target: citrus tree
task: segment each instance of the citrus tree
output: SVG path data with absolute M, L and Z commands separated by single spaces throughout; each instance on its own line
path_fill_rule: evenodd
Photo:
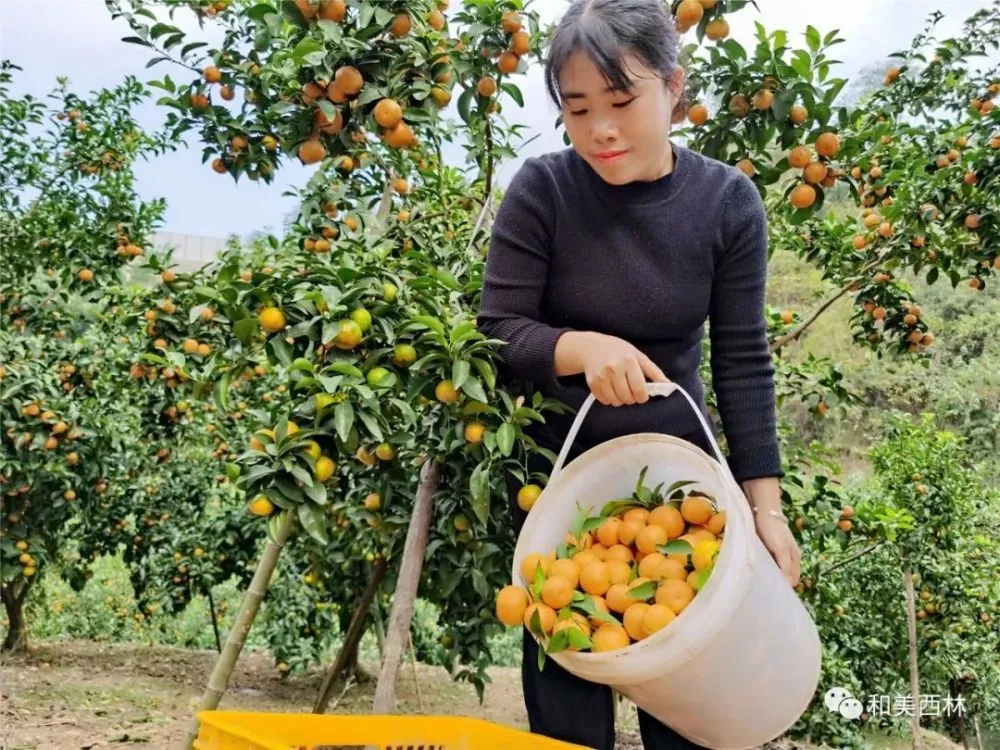
M 66 521 L 98 507 L 110 490 L 109 476 L 124 474 L 133 459 L 130 437 L 142 422 L 137 402 L 121 391 L 119 373 L 131 355 L 123 306 L 130 300 L 122 268 L 142 251 L 146 235 L 164 210 L 162 202 L 143 203 L 136 195 L 131 167 L 136 159 L 157 155 L 171 146 L 168 139 L 142 133 L 130 115 L 144 92 L 135 78 L 83 100 L 70 92 L 63 80 L 51 95 L 51 104 L 30 94 L 17 99 L 9 93 L 17 68 L 6 61 L 0 63 L 0 121 L 9 135 L 3 158 L 3 196 L 0 200 L 0 231 L 5 239 L 4 269 L 0 284 L 3 360 L 0 376 L 4 428 L 0 456 L 3 574 L 2 593 L 9 626 L 5 648 L 18 649 L 28 645 L 23 605 L 39 570 L 58 554 Z

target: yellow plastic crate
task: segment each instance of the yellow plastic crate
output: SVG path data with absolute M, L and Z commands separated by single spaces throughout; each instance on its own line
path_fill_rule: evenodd
M 352 750 L 373 747 L 382 750 L 589 750 L 583 746 L 556 741 L 482 720 L 450 716 L 364 716 L 266 713 L 226 711 L 205 711 L 198 714 L 199 734 L 193 746 L 198 750 Z

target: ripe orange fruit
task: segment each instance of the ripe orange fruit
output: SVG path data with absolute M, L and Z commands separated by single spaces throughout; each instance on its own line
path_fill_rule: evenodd
M 580 550 L 572 554 L 571 558 L 577 565 L 582 572 L 584 566 L 592 562 L 596 562 L 600 560 L 597 554 L 593 551 L 593 547 L 591 547 L 586 549 Z
M 259 322 L 263 330 L 271 333 L 278 332 L 284 329 L 286 325 L 286 318 L 283 311 L 276 307 L 270 306 L 262 309 L 258 315 Z
M 598 596 L 603 596 L 611 586 L 611 579 L 608 567 L 604 562 L 598 561 L 594 561 L 582 566 L 580 573 L 580 587 L 586 593 Z
M 645 524 L 635 520 L 630 521 L 623 521 L 618 528 L 618 536 L 620 544 L 612 548 L 623 546 L 628 550 L 628 546 L 633 544 L 633 543 Z M 629 555 L 631 560 L 631 552 L 629 549 Z
M 518 13 L 511 11 L 506 11 L 502 17 L 502 27 L 503 31 L 509 34 L 513 34 L 519 32 L 522 27 L 522 21 L 520 16 Z
M 714 511 L 710 502 L 707 498 L 695 495 L 691 495 L 684 499 L 681 505 L 680 512 L 682 516 L 688 523 L 698 525 L 703 525 L 710 519 Z
M 978 215 L 974 214 L 969 214 L 965 219 L 964 223 L 967 228 L 971 230 L 974 230 L 978 228 L 980 224 L 980 219 Z
M 383 139 L 388 146 L 395 148 L 404 148 L 411 145 L 414 141 L 414 135 L 412 129 L 404 122 L 400 122 L 397 126 L 386 131 L 383 135 Z
M 533 603 L 525 610 L 523 622 L 524 627 L 534 634 L 538 635 L 533 628 L 532 621 L 536 612 L 538 613 L 541 633 L 545 635 L 551 634 L 556 623 L 556 613 L 551 607 L 543 603 Z
M 852 244 L 855 249 L 860 250 L 867 246 L 867 242 L 866 238 L 862 235 L 857 235 L 852 239 Z
M 396 178 L 393 182 L 393 186 L 395 191 L 400 194 L 405 195 L 410 192 L 410 186 L 406 179 L 400 178 Z
M 222 78 L 222 72 L 217 66 L 208 66 L 203 71 L 204 80 L 208 83 L 212 84 L 220 82 Z
M 298 153 L 299 157 L 303 164 L 308 165 L 314 164 L 323 160 L 327 155 L 327 151 L 325 147 L 319 139 L 313 138 L 303 142 L 299 147 Z
M 251 514 L 258 517 L 269 516 L 273 514 L 275 508 L 272 502 L 265 495 L 260 495 L 250 502 L 248 507 Z
M 661 553 L 657 551 L 645 555 L 638 565 L 638 576 L 657 581 L 662 579 L 666 563 L 671 562 Z
M 512 34 L 510 50 L 517 55 L 526 55 L 530 50 L 530 34 L 526 31 L 520 30 Z
M 327 135 L 335 135 L 341 132 L 343 128 L 343 119 L 342 115 L 338 110 L 331 121 L 321 109 L 316 109 L 315 120 L 316 124 L 323 133 Z
M 507 585 L 500 590 L 497 596 L 495 605 L 497 617 L 505 626 L 512 627 L 523 623 L 529 600 L 527 592 L 519 586 Z
M 295 0 L 295 4 L 305 20 L 309 21 L 313 19 L 319 10 L 318 5 L 313 4 L 310 0 Z
M 636 522 L 644 526 L 648 521 L 649 511 L 644 508 L 631 508 L 623 514 L 623 521 L 628 522 Z
M 622 522 L 618 517 L 610 517 L 598 527 L 597 532 L 598 539 L 603 546 L 609 549 L 619 543 L 618 530 Z
M 607 566 L 612 585 L 629 583 L 628 582 L 632 575 L 632 571 L 630 562 L 618 559 L 610 559 L 606 556 L 604 561 Z
M 544 576 L 548 576 L 551 570 L 551 566 L 554 561 L 554 557 L 542 555 L 539 553 L 534 553 L 525 557 L 522 563 L 521 572 L 522 578 L 530 584 L 534 582 L 537 567 L 541 565 L 542 571 Z
M 762 111 L 769 109 L 772 105 L 774 100 L 774 92 L 768 89 L 761 89 L 753 96 L 752 104 L 755 109 Z
M 669 607 L 678 616 L 690 603 L 695 595 L 695 591 L 687 581 L 671 578 L 662 582 L 657 589 L 655 596 L 655 602 Z
M 698 0 L 682 0 L 680 4 L 676 7 L 675 15 L 677 26 L 680 31 L 685 32 L 700 22 L 704 14 L 704 8 Z
M 628 585 L 623 583 L 616 583 L 609 588 L 605 596 L 606 601 L 610 610 L 619 614 L 623 614 L 632 606 L 639 601 L 627 595 Z
M 650 513 L 647 522 L 650 525 L 660 526 L 666 530 L 667 534 L 670 539 L 676 538 L 683 534 L 685 527 L 685 523 L 682 514 L 674 506 L 664 505 L 653 509 Z
M 894 66 L 889 69 L 886 74 L 884 81 L 887 86 L 899 79 L 900 73 L 900 68 Z
M 550 577 L 559 577 L 568 581 L 573 589 L 577 588 L 579 581 L 580 569 L 576 562 L 571 559 L 557 559 L 552 564 L 550 570 Z
M 363 337 L 363 332 L 359 324 L 353 320 L 349 319 L 343 319 L 338 324 L 338 329 L 333 341 L 336 348 L 343 350 L 349 350 L 355 348 L 360 344 Z
M 524 486 L 518 491 L 517 498 L 517 502 L 520 508 L 528 513 L 534 505 L 541 493 L 541 487 L 535 484 L 529 484 Z
M 702 103 L 695 103 L 688 108 L 688 118 L 691 123 L 696 126 L 704 125 L 708 119 L 708 110 Z
M 397 37 L 401 37 L 407 35 L 412 28 L 412 21 L 410 17 L 407 13 L 401 13 L 396 15 L 390 27 L 390 30 L 393 35 Z
M 314 476 L 319 482 L 323 483 L 327 481 L 333 476 L 336 466 L 335 462 L 330 458 L 326 456 L 321 456 L 316 462 Z
M 639 602 L 626 610 L 623 617 L 623 625 L 630 638 L 635 641 L 642 640 L 646 634 L 642 625 L 643 619 L 650 607 L 647 603 Z
M 364 80 L 359 70 L 352 66 L 343 66 L 337 70 L 334 76 L 334 82 L 341 91 L 348 96 L 353 96 L 359 93 L 363 87 Z
M 373 111 L 374 118 L 379 125 L 385 128 L 390 129 L 395 127 L 402 121 L 403 113 L 402 107 L 396 101 L 386 98 L 379 101 L 376 105 Z
M 612 651 L 628 647 L 630 643 L 628 634 L 621 625 L 604 622 L 600 626 L 591 636 L 592 646 L 591 650 L 596 653 Z
M 583 636 L 589 638 L 591 632 L 591 628 L 589 622 L 583 614 L 575 612 L 565 619 L 558 619 L 553 629 L 553 635 L 563 630 L 574 629 Z M 573 651 L 579 650 L 570 644 L 566 650 Z
M 811 185 L 805 184 L 799 184 L 791 193 L 789 197 L 789 201 L 795 208 L 800 209 L 807 208 L 815 203 L 817 196 L 815 189 Z
M 790 167 L 797 168 L 805 168 L 810 164 L 811 160 L 809 149 L 805 146 L 800 145 L 793 148 L 789 153 L 788 159 Z
M 819 183 L 826 178 L 828 169 L 826 165 L 822 162 L 814 161 L 807 165 L 803 172 L 803 178 L 808 183 L 815 184 Z
M 710 40 L 717 41 L 727 38 L 730 33 L 730 25 L 724 17 L 720 16 L 707 24 L 705 28 L 705 34 Z M 704 1 L 701 3 L 704 5 Z
M 500 54 L 497 65 L 499 72 L 506 74 L 512 74 L 517 70 L 519 62 L 519 56 L 514 52 L 507 50 Z
M 550 607 L 557 610 L 567 606 L 572 602 L 574 588 L 566 578 L 554 575 L 545 580 L 542 589 L 542 601 Z
M 891 236 L 893 232 L 893 228 L 891 222 L 887 221 L 882 221 L 879 226 L 879 233 L 883 238 L 887 238 Z
M 445 16 L 440 11 L 435 9 L 429 13 L 426 19 L 429 26 L 436 31 L 440 31 L 444 28 L 446 21 Z
M 632 550 L 623 544 L 616 544 L 608 547 L 608 551 L 604 553 L 604 562 L 611 562 L 616 561 L 626 563 L 631 563 L 633 558 L 632 555 Z
M 435 395 L 438 400 L 443 403 L 453 403 L 458 401 L 459 397 L 459 392 L 454 386 L 451 380 L 446 379 L 439 382 L 435 388 Z
M 718 536 L 722 534 L 725 528 L 726 520 L 726 511 L 722 510 L 715 513 L 706 524 L 706 529 L 716 536 Z
M 367 495 L 364 501 L 364 508 L 370 512 L 378 511 L 381 507 L 381 496 L 377 493 L 374 492 Z
M 748 159 L 743 159 L 736 164 L 736 168 L 749 177 L 753 177 L 756 170 L 753 162 Z
M 663 604 L 652 604 L 645 611 L 641 622 L 641 626 L 644 633 L 644 637 L 648 637 L 654 633 L 662 629 L 668 625 L 676 618 L 676 614 L 667 606 Z
M 828 158 L 833 158 L 839 150 L 840 146 L 840 140 L 836 133 L 827 132 L 820 135 L 815 144 L 816 151 L 820 156 Z
M 804 107 L 800 105 L 794 105 L 789 112 L 789 120 L 796 125 L 802 125 L 808 118 L 808 110 Z
M 346 14 L 346 5 L 345 0 L 324 0 L 320 6 L 319 15 L 321 19 L 337 22 L 342 21 Z
M 669 541 L 667 530 L 661 526 L 657 525 L 647 525 L 642 528 L 636 536 L 635 543 L 638 550 L 644 554 L 648 555 L 657 551 L 657 546 L 665 544 Z
M 467 442 L 475 444 L 481 443 L 486 431 L 486 425 L 478 422 L 469 422 L 464 429 L 464 437 Z
M 853 526 L 853 522 L 847 519 L 843 519 L 838 522 L 838 528 L 844 532 L 848 532 L 852 530 Z
M 497 90 L 497 85 L 496 80 L 488 76 L 484 76 L 479 79 L 477 86 L 477 91 L 480 96 L 487 97 L 493 96 Z
M 93 281 L 94 277 L 94 273 L 91 269 L 85 268 L 78 271 L 78 277 L 80 281 L 87 283 Z
M 700 570 L 714 563 L 720 548 L 718 541 L 709 540 L 705 541 L 701 541 L 696 544 L 691 556 L 695 570 Z
M 72 501 L 76 499 L 77 495 L 74 490 L 68 488 L 63 494 L 64 499 L 67 501 Z

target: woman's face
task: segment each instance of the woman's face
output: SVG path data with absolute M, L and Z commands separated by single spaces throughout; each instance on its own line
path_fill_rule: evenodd
M 652 180 L 664 175 L 668 167 L 671 112 L 677 97 L 663 80 L 634 57 L 626 57 L 625 65 L 632 83 L 632 90 L 625 92 L 612 90 L 594 62 L 584 52 L 577 52 L 570 57 L 559 73 L 559 86 L 563 100 L 562 108 L 564 125 L 573 147 L 606 182 L 618 185 L 640 180 Z M 678 68 L 669 85 L 679 91 L 682 71 Z

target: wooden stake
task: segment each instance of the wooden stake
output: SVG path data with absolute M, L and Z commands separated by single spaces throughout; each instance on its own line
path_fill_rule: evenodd
M 295 523 L 295 514 L 287 511 L 274 539 L 268 539 L 250 585 L 244 595 L 239 611 L 229 632 L 223 649 L 216 661 L 206 689 L 196 710 L 196 715 L 191 723 L 186 747 L 191 749 L 199 731 L 197 713 L 217 708 L 227 686 L 267 589 L 283 548 Z
M 429 457 L 421 468 L 420 482 L 413 512 L 408 530 L 392 605 L 381 669 L 373 703 L 373 713 L 378 714 L 392 713 L 396 705 L 396 682 L 404 648 L 410 629 L 413 609 L 421 573 L 433 510 L 433 500 L 438 482 L 438 465 L 434 457 Z
M 907 614 L 910 679 L 910 685 L 911 697 L 915 708 L 911 722 L 913 737 L 912 744 L 913 750 L 923 750 L 923 741 L 920 723 L 920 687 L 917 651 L 915 596 L 912 571 L 906 566 L 903 571 L 903 580 L 905 593 Z
M 333 685 L 351 659 L 357 652 L 357 648 L 364 631 L 364 624 L 379 586 L 385 574 L 387 566 L 385 558 L 380 556 L 375 562 L 367 585 L 353 615 L 341 647 L 334 662 L 325 675 L 319 694 L 312 710 L 313 713 L 320 714 L 325 712 L 333 692 Z

